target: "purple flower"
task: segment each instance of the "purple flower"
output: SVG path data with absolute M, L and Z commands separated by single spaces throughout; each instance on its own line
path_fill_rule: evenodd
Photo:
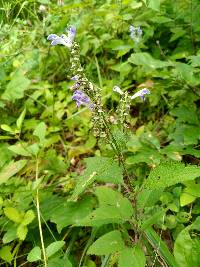
M 55 34 L 51 34 L 47 37 L 48 38 L 46 39 L 51 41 L 51 45 L 54 46 L 58 44 L 61 44 L 69 48 L 72 46 L 76 33 L 76 29 L 75 26 L 70 26 L 67 31 L 68 35 L 62 34 L 59 38 L 59 36 Z
M 130 36 L 135 42 L 139 42 L 141 35 L 142 37 L 143 32 L 141 28 L 139 27 L 135 27 L 132 25 L 131 24 L 129 28 L 130 32 Z
M 142 89 L 136 93 L 132 96 L 129 98 L 134 99 L 137 97 L 140 97 L 142 101 L 145 101 L 145 95 L 150 94 L 150 90 L 146 88 L 144 88 Z
M 73 94 L 72 99 L 76 101 L 77 107 L 81 107 L 79 106 L 83 105 L 87 106 L 90 110 L 93 110 L 95 105 L 92 102 L 88 96 L 80 90 L 76 90 Z
M 78 81 L 78 75 L 74 75 L 76 76 L 71 77 L 71 80 L 76 81 Z

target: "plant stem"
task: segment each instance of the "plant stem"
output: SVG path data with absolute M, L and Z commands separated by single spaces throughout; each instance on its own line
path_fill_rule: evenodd
M 44 260 L 44 266 L 47 267 L 47 260 L 45 248 L 44 244 L 44 240 L 43 235 L 41 221 L 40 211 L 39 194 L 39 190 L 37 187 L 36 194 L 36 206 L 38 219 L 38 223 L 40 236 L 41 243 L 43 256 Z M 38 158 L 36 158 L 36 174 L 35 179 L 37 182 L 38 178 L 39 169 L 38 166 L 39 168 L 38 164 Z

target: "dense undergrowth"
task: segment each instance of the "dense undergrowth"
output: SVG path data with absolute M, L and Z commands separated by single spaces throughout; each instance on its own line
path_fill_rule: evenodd
M 148 266 L 199 267 L 200 241 L 199 237 L 200 227 L 200 170 L 199 165 L 200 115 L 200 2 L 196 0 L 90 1 L 67 1 L 33 0 L 1 1 L 0 64 L 0 227 L 0 266 L 96 267 L 139 267 Z M 78 108 L 72 98 L 74 82 L 70 79 L 78 73 L 72 73 L 71 50 L 63 46 L 51 46 L 47 38 L 52 33 L 61 36 L 70 25 L 74 25 L 77 30 L 75 41 L 80 45 L 80 60 L 85 76 L 101 94 L 102 107 L 104 116 L 94 120 L 95 109 L 82 106 Z M 123 102 L 120 95 L 113 91 L 113 86 L 119 86 L 124 95 L 131 95 L 146 87 L 152 92 L 143 103 L 140 98 L 131 99 L 129 112 L 123 118 L 119 117 Z M 142 28 L 142 34 L 138 40 L 131 38 L 129 30 L 130 25 Z M 91 98 L 94 102 L 98 94 L 91 93 Z M 94 132 L 94 121 L 97 128 Z

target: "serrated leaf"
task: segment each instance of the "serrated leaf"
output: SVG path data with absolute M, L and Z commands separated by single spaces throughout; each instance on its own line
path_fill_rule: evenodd
M 1 248 L 0 251 L 0 258 L 9 263 L 12 263 L 10 262 L 14 259 L 13 258 L 11 251 L 11 247 L 9 246 L 5 246 Z
M 191 238 L 188 230 L 190 229 L 188 228 L 184 228 L 179 234 L 175 241 L 174 248 L 174 255 L 177 262 L 179 266 L 184 267 L 199 267 L 199 261 L 200 247 L 200 243 L 199 239 L 195 238 L 193 239 Z
M 46 248 L 46 253 L 47 257 L 51 257 L 53 255 L 63 247 L 65 243 L 64 241 L 56 241 L 52 243 Z
M 151 171 L 149 177 L 148 177 L 146 182 L 145 187 L 149 189 L 155 189 L 168 187 L 175 184 L 180 183 L 191 180 L 193 180 L 199 176 L 200 176 L 200 167 L 194 165 L 190 165 L 186 166 L 182 163 L 178 162 L 166 162 L 161 164 Z
M 41 205 L 42 215 L 43 213 L 45 217 L 47 220 L 49 216 L 52 222 L 56 223 L 58 231 L 59 233 L 65 227 L 71 225 L 79 223 L 79 221 L 88 215 L 92 211 L 94 203 L 93 202 L 93 198 L 89 197 L 82 199 L 77 202 L 66 202 L 66 200 L 61 198 L 57 198 L 53 197 L 55 198 L 47 199 L 46 202 Z M 45 213 L 45 209 L 49 209 L 49 214 L 47 214 L 47 210 Z
M 136 65 L 140 65 L 145 66 L 149 68 L 155 69 L 159 68 L 163 68 L 166 67 L 171 66 L 171 63 L 164 61 L 159 60 L 154 58 L 149 54 L 145 52 L 141 52 L 139 53 L 135 53 L 130 56 L 132 57 L 129 57 L 128 61 Z
M 124 244 L 120 231 L 116 230 L 114 230 L 102 236 L 93 243 L 89 248 L 87 254 L 102 255 L 108 255 L 115 252 L 122 250 L 124 248 Z
M 25 214 L 23 220 L 22 219 L 22 224 L 25 226 L 29 224 L 34 220 L 35 216 L 34 212 L 32 211 L 34 210 L 28 210 Z
M 4 209 L 4 213 L 6 216 L 8 218 L 12 221 L 18 223 L 20 223 L 22 219 L 23 218 L 21 214 L 16 208 L 10 207 L 5 207 Z
M 8 84 L 5 91 L 2 95 L 2 99 L 10 101 L 14 101 L 17 99 L 23 98 L 24 94 L 24 91 L 28 89 L 30 85 L 30 80 L 25 77 L 22 71 L 20 71 L 20 70 L 16 72 L 9 83 Z
M 120 252 L 119 258 L 118 267 L 145 267 L 146 263 L 146 259 L 144 253 L 140 247 L 138 246 L 136 246 L 132 248 L 127 247 L 125 248 L 121 251 Z
M 115 191 L 110 188 L 104 187 L 98 187 L 96 190 L 95 195 L 96 193 L 99 203 L 99 208 L 98 208 L 91 213 L 86 217 L 78 222 L 77 225 L 82 226 L 100 226 L 104 224 L 113 223 L 122 223 L 130 219 L 133 213 L 133 209 L 131 204 L 128 199 L 124 198 L 119 192 Z
M 20 224 L 17 229 L 17 235 L 19 239 L 23 241 L 23 239 L 24 241 L 28 232 L 28 230 L 27 226 L 26 226 L 22 224 Z
M 71 197 L 71 200 L 76 200 L 79 195 L 91 184 L 95 181 L 102 182 L 121 184 L 123 183 L 123 178 L 121 166 L 120 168 L 117 163 L 112 160 L 112 159 L 104 157 L 92 157 L 85 159 L 85 161 L 87 166 L 84 175 L 80 177 L 75 188 L 73 193 Z
M 44 122 L 40 122 L 36 127 L 33 133 L 33 135 L 37 136 L 39 139 L 41 144 L 44 143 L 45 139 L 46 131 L 46 126 Z
M 33 248 L 29 253 L 27 257 L 27 260 L 30 262 L 34 262 L 40 260 L 41 260 L 41 251 L 40 247 L 37 246 Z
M 25 160 L 18 160 L 20 161 L 13 162 L 13 161 L 11 162 L 7 165 L 2 168 L 0 172 L 0 185 L 6 182 L 9 178 L 13 176 L 17 173 L 26 165 L 27 161 Z

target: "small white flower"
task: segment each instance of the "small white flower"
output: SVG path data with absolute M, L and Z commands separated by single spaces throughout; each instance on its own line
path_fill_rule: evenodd
M 123 95 L 123 91 L 119 88 L 121 87 L 115 86 L 113 87 L 113 91 L 119 93 L 121 95 Z
M 42 4 L 39 6 L 39 12 L 45 12 L 46 10 L 46 6 Z
M 139 97 L 143 100 L 141 101 L 145 101 L 145 95 L 150 94 L 150 90 L 146 88 L 144 88 L 142 89 L 130 97 L 132 99 L 136 99 L 134 98 Z

